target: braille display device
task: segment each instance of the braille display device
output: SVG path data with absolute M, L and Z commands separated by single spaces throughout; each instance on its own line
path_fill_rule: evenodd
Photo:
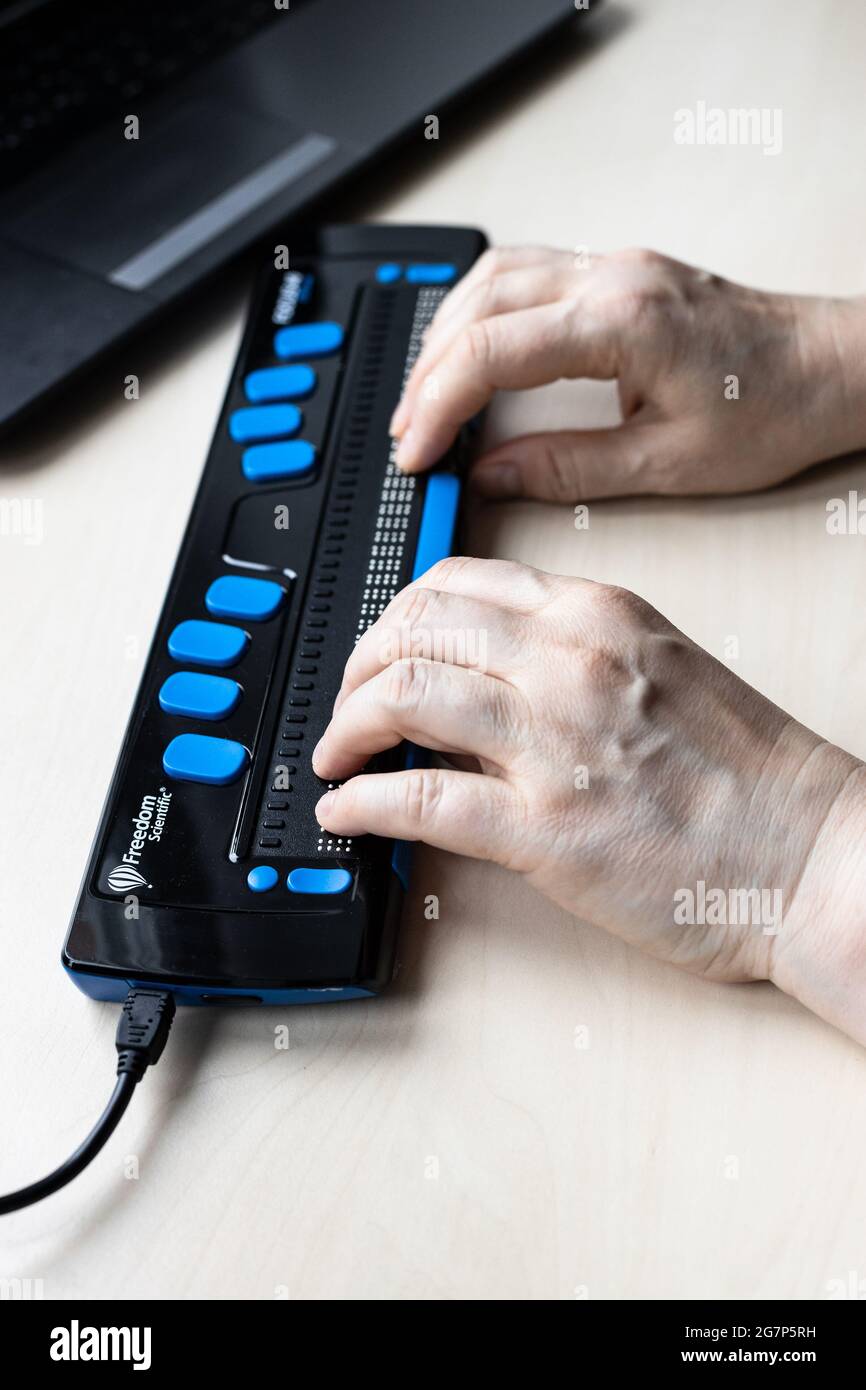
M 408 847 L 374 837 L 336 839 L 319 827 L 313 809 L 327 785 L 312 773 L 311 754 L 328 721 L 352 645 L 403 586 L 451 551 L 470 426 L 435 470 L 422 478 L 401 475 L 388 423 L 428 324 L 451 284 L 470 267 L 485 245 L 481 233 L 463 228 L 361 227 L 329 228 L 283 239 L 291 246 L 289 269 L 268 268 L 256 296 L 137 696 L 63 952 L 64 964 L 79 987 L 95 998 L 123 1001 L 132 985 L 171 991 L 180 1003 L 289 1003 L 357 998 L 379 993 L 392 974 L 400 906 L 408 872 Z M 372 761 L 372 769 L 400 766 L 406 747 Z

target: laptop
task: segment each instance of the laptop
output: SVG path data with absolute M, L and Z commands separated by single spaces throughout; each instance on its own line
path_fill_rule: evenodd
M 16 425 L 61 387 L 279 223 L 311 208 L 324 194 L 411 134 L 420 144 L 459 96 L 584 11 L 569 0 L 238 0 L 0 0 L 0 429 Z

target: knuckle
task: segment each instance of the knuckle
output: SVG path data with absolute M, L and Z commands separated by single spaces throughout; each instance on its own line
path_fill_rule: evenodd
M 477 571 L 477 594 L 518 614 L 525 610 L 534 611 L 544 609 L 556 596 L 561 585 L 561 578 L 520 561 L 500 559 L 484 559 L 471 562 L 479 567 Z
M 437 769 L 421 769 L 404 778 L 400 784 L 403 801 L 402 810 L 410 827 L 422 828 L 434 817 L 442 800 L 443 784 L 441 776 Z
M 592 615 L 599 625 L 610 628 L 611 623 L 618 627 L 630 629 L 631 640 L 651 633 L 658 634 L 677 633 L 664 616 L 641 596 L 626 588 L 614 585 L 598 585 L 588 597 Z
M 515 732 L 529 728 L 532 720 L 532 713 L 525 698 L 519 699 L 515 707 L 515 693 L 513 688 L 500 681 L 496 681 L 489 687 L 487 703 L 487 718 L 496 738 L 506 747 L 513 744 Z
M 669 278 L 664 273 L 665 257 L 642 248 L 615 253 L 591 283 L 581 303 L 583 312 L 591 311 L 607 322 L 630 326 L 652 314 L 668 300 L 670 291 Z
M 429 684 L 429 666 L 411 657 L 404 657 L 395 662 L 387 671 L 385 685 L 385 697 L 389 708 L 412 714 L 423 704 Z
M 445 588 L 464 571 L 480 562 L 471 557 L 461 556 L 450 556 L 437 561 L 427 573 L 428 580 L 437 582 L 442 584 Z
M 392 618 L 400 627 L 409 629 L 421 623 L 429 613 L 436 596 L 435 591 L 425 587 L 413 587 L 405 590 L 394 600 Z
M 656 297 L 647 285 L 636 283 L 624 283 L 607 289 L 596 305 L 607 320 L 631 329 L 650 312 L 656 301 Z
M 580 496 L 578 459 L 573 455 L 555 447 L 548 439 L 540 445 L 540 462 L 542 475 L 546 482 L 551 500 L 563 502 L 571 501 L 576 496 Z
M 478 282 L 472 290 L 468 298 L 468 310 L 479 319 L 494 311 L 499 301 L 500 292 L 498 279 L 494 276 L 488 276 Z
M 484 370 L 490 362 L 492 350 L 491 329 L 488 321 L 481 319 L 469 325 L 462 336 L 461 350 L 469 365 L 477 370 Z
M 645 609 L 649 607 L 641 597 L 629 589 L 615 585 L 602 584 L 593 594 L 593 601 L 597 609 L 605 615 L 611 615 L 619 620 L 631 620 L 642 616 Z
M 591 690 L 608 689 L 623 672 L 623 663 L 610 649 L 600 646 L 591 646 L 579 649 L 578 658 L 579 680 L 584 687 Z
M 529 248 L 522 246 L 489 246 L 478 260 L 478 279 L 490 279 L 495 275 L 502 275 L 503 271 L 509 270 L 514 258 L 514 252 L 520 252 Z
M 655 269 L 663 263 L 664 259 L 657 251 L 644 247 L 626 247 L 615 253 L 614 259 L 622 262 L 631 264 L 648 269 Z
M 500 273 L 504 268 L 507 259 L 505 249 L 498 247 L 493 247 L 486 250 L 478 261 L 478 271 L 480 277 L 488 278 Z

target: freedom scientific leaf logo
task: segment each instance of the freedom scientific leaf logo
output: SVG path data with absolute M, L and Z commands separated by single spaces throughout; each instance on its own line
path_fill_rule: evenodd
M 145 877 L 135 868 L 124 863 L 114 868 L 108 875 L 107 881 L 110 888 L 116 892 L 129 892 L 136 888 L 149 885 Z

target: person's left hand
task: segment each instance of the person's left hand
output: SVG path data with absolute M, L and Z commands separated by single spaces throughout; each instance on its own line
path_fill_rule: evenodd
M 359 642 L 348 662 L 332 720 L 313 756 L 318 776 L 345 784 L 319 801 L 318 819 L 333 835 L 354 836 L 367 832 L 426 843 L 509 866 L 566 909 L 686 968 L 721 980 L 764 978 L 771 974 L 777 931 L 809 913 L 797 900 L 810 854 L 842 784 L 862 764 L 804 728 L 678 631 L 647 603 L 628 591 L 580 579 L 555 577 L 515 563 L 453 558 L 439 564 L 401 593 Z M 700 883 L 727 893 L 765 889 L 764 918 L 745 926 L 682 920 L 682 891 L 700 896 Z M 452 767 L 357 775 L 370 757 L 406 738 L 446 755 Z

